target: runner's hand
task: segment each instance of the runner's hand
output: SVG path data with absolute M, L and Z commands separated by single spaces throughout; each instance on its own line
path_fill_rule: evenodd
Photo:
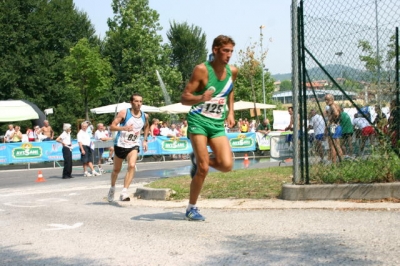
M 206 90 L 202 96 L 202 101 L 210 101 L 212 99 L 212 95 L 214 91 L 212 90 Z

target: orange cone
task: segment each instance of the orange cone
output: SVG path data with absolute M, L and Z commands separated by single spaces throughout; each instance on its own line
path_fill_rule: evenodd
M 244 158 L 244 159 L 243 163 L 245 167 L 248 167 L 250 163 L 248 157 L 247 153 L 245 153 Z
M 45 182 L 46 181 L 43 176 L 42 173 L 42 172 L 40 169 L 38 172 L 38 176 L 36 180 L 36 182 Z

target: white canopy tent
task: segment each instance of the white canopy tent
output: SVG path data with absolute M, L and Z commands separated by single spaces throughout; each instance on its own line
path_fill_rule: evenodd
M 234 103 L 234 110 L 243 110 L 252 109 L 254 108 L 254 104 L 253 102 L 243 101 L 238 101 Z M 260 103 L 256 103 L 256 108 L 259 109 L 272 109 L 276 108 L 276 105 L 266 104 Z
M 113 104 L 109 105 L 95 108 L 91 109 L 90 111 L 95 114 L 115 113 L 120 111 L 121 110 L 129 108 L 131 108 L 131 104 L 130 103 L 122 102 L 123 103 Z M 160 109 L 161 108 L 146 105 L 142 105 L 141 109 L 143 112 L 152 113 L 157 113 L 161 112 Z
M 39 119 L 39 115 L 33 108 L 33 107 L 26 103 L 20 100 L 8 100 L 6 101 L 0 101 L 0 122 L 11 122 L 28 120 Z
M 158 108 L 164 113 L 175 114 L 184 113 L 188 113 L 191 107 L 192 106 L 183 105 L 180 103 L 177 103 L 173 104 L 165 106 Z
M 169 105 L 158 108 L 164 113 L 176 114 L 181 113 L 188 113 L 191 107 L 191 106 L 182 105 L 181 103 L 177 103 Z M 242 110 L 253 109 L 254 107 L 254 103 L 252 102 L 243 101 L 239 101 L 234 103 L 234 110 Z M 256 108 L 259 109 L 272 109 L 277 107 L 274 105 L 268 104 L 256 103 Z

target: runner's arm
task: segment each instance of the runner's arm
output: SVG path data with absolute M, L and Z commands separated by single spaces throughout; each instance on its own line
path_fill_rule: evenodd
M 191 78 L 185 88 L 181 96 L 181 103 L 184 105 L 193 105 L 210 100 L 212 96 L 213 91 L 207 91 L 202 95 L 196 95 L 192 94 L 201 90 L 205 87 L 205 81 L 207 78 L 207 70 L 204 64 L 199 64 L 201 65 L 197 65 L 193 71 Z

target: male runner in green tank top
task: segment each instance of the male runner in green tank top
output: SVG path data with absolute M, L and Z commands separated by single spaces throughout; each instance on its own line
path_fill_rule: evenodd
M 200 214 L 196 206 L 197 200 L 210 166 L 222 172 L 227 172 L 231 170 L 233 165 L 233 160 L 230 145 L 225 133 L 224 123 L 226 122 L 229 128 L 235 126 L 233 105 L 234 99 L 233 88 L 233 84 L 237 76 L 238 70 L 236 67 L 228 65 L 230 59 L 232 55 L 235 42 L 228 36 L 221 35 L 214 39 L 212 47 L 212 52 L 214 57 L 213 61 L 200 64 L 196 66 L 189 81 L 184 90 L 181 99 L 181 103 L 185 105 L 192 105 L 187 117 L 188 125 L 188 137 L 190 138 L 194 154 L 191 155 L 192 163 L 190 193 L 189 205 L 186 211 L 186 218 L 189 220 L 204 221 L 205 217 Z M 207 143 L 213 151 L 214 158 L 210 158 L 207 148 Z

